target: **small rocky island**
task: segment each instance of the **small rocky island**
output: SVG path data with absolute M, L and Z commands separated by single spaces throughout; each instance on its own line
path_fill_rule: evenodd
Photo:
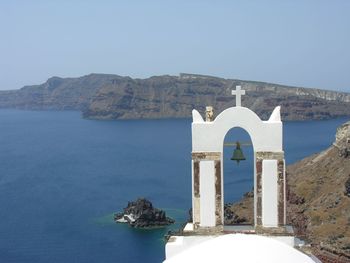
M 148 200 L 144 198 L 139 198 L 135 201 L 129 202 L 126 208 L 124 208 L 122 213 L 115 213 L 114 218 L 115 222 L 120 223 L 127 223 L 131 226 L 137 228 L 152 228 L 163 227 L 174 223 L 175 222 L 172 218 L 167 217 L 165 211 L 158 209 L 153 207 L 152 203 Z

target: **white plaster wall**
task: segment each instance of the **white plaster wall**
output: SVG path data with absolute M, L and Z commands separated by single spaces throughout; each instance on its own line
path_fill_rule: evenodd
M 172 242 L 167 242 L 165 249 L 165 253 L 166 259 L 169 259 L 178 254 L 190 248 L 217 237 L 219 236 L 200 235 L 198 236 L 178 236 L 174 237 L 174 241 Z M 293 247 L 297 245 L 296 243 L 296 239 L 292 236 L 269 236 L 269 238 L 274 239 L 283 243 L 291 247 Z M 233 246 L 233 250 L 234 252 L 234 248 Z
M 254 226 L 258 225 L 257 224 L 257 182 L 256 173 L 257 175 L 256 170 L 256 154 L 254 151 L 254 159 L 253 163 L 254 167 L 254 190 L 253 188 L 254 196 Z
M 222 152 L 222 149 L 225 136 L 230 129 L 236 127 L 240 127 L 246 130 L 249 134 L 253 143 L 254 151 L 282 151 L 282 122 L 270 121 L 262 121 L 254 112 L 247 108 L 243 107 L 233 107 L 225 110 L 220 114 L 216 118 L 213 122 L 192 122 L 192 152 Z
M 277 182 L 277 178 L 278 173 L 277 166 L 277 160 L 263 160 L 262 165 L 262 223 L 264 227 L 278 227 L 278 196 L 277 189 L 278 191 Z
M 208 227 L 215 226 L 215 220 L 216 222 L 215 215 L 215 170 L 214 161 L 201 161 L 200 164 L 200 226 L 204 227 Z
M 295 237 L 293 236 L 268 236 L 271 238 L 279 241 L 288 245 L 292 247 L 295 247 L 297 245 L 296 242 Z
M 224 197 L 225 193 L 224 192 L 224 166 L 223 151 L 221 154 L 221 160 L 220 158 L 221 162 L 221 191 L 222 195 L 221 198 L 221 210 L 222 214 L 221 217 L 221 224 L 223 225 L 225 224 L 224 219 L 225 221 L 224 214 L 224 201 L 225 203 Z
M 176 239 L 172 242 L 167 242 L 165 248 L 165 253 L 166 259 L 168 259 L 179 253 L 180 253 L 194 246 L 209 240 L 215 237 L 216 236 L 175 236 L 174 239 Z
M 287 204 L 286 189 L 286 183 L 287 185 L 286 176 L 286 166 L 285 159 L 283 160 L 284 166 L 283 175 L 284 175 L 283 179 L 284 185 L 284 190 L 283 188 L 284 194 L 284 220 L 285 224 L 287 223 L 287 219 L 286 208 Z
M 195 217 L 194 212 L 195 214 L 194 207 L 195 209 L 194 199 L 195 201 L 194 194 L 194 163 L 192 159 L 191 166 L 191 172 L 192 176 L 191 180 L 192 184 L 192 212 L 193 214 L 192 213 L 193 224 L 195 221 Z
M 168 259 L 177 254 L 182 252 L 185 248 L 184 240 L 184 236 L 175 236 L 171 238 L 174 239 L 170 242 L 167 242 L 165 248 L 165 255 L 166 259 Z

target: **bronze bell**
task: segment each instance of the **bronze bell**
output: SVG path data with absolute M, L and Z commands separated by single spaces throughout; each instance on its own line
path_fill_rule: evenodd
M 233 153 L 233 155 L 231 159 L 231 160 L 236 161 L 238 165 L 240 161 L 245 160 L 246 160 L 245 156 L 244 156 L 242 151 L 240 147 L 240 144 L 237 140 L 236 144 L 236 148 Z

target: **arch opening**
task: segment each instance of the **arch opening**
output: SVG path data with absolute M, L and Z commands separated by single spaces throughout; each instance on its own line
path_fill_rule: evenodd
M 254 225 L 254 166 L 255 162 L 254 157 L 254 151 L 251 138 L 249 134 L 245 129 L 238 127 L 234 127 L 229 130 L 224 137 L 223 154 L 223 180 L 223 192 L 224 214 L 224 225 L 228 226 L 231 225 Z M 246 159 L 237 163 L 236 161 L 232 161 L 231 158 L 236 147 L 235 145 L 224 146 L 228 144 L 236 143 L 236 141 L 240 141 L 242 151 Z

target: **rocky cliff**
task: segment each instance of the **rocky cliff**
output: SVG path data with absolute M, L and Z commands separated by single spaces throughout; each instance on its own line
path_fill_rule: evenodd
M 324 262 L 350 262 L 350 121 L 337 128 L 336 139 L 331 147 L 320 153 L 316 154 L 287 167 L 288 193 L 287 192 L 288 206 L 287 220 L 293 225 L 297 235 L 306 240 L 312 245 L 313 253 Z M 234 214 L 234 218 L 243 218 L 245 223 L 252 223 L 253 199 L 252 194 L 247 194 L 241 201 L 230 206 L 230 213 Z
M 118 77 L 114 75 L 98 74 L 90 74 L 90 75 L 77 78 L 65 78 L 53 77 L 49 79 L 43 84 L 40 85 L 26 86 L 19 90 L 4 91 L 0 91 L 0 108 L 11 108 L 37 110 L 82 110 L 88 107 L 91 101 L 91 99 L 101 87 L 110 84 L 112 80 Z
M 247 95 L 243 97 L 242 103 L 252 109 L 263 119 L 267 119 L 276 105 L 282 105 L 282 116 L 284 120 L 295 120 L 324 119 L 342 116 L 350 116 L 350 94 L 346 93 L 314 89 L 300 88 L 260 82 L 237 80 L 190 74 L 180 74 L 180 76 L 157 76 L 144 79 L 133 79 L 129 77 L 122 77 L 117 75 L 97 74 L 92 74 L 77 78 L 63 78 L 55 77 L 51 78 L 44 84 L 25 87 L 19 90 L 9 91 L 0 91 L 0 108 L 9 108 L 43 110 L 81 110 L 85 118 L 106 119 L 164 118 L 179 117 L 190 117 L 193 107 L 203 112 L 206 105 L 213 105 L 215 112 L 220 112 L 224 109 L 234 105 L 234 98 L 230 95 L 232 85 L 242 85 Z
M 348 187 L 350 179 L 350 121 L 338 128 L 336 135 L 336 139 L 332 146 L 326 150 L 303 160 L 289 167 L 287 176 L 289 188 L 289 208 L 288 215 L 291 223 L 295 226 L 299 235 L 310 241 L 314 248 L 316 254 L 323 260 L 328 262 L 328 258 L 334 257 L 339 262 L 350 262 L 350 196 Z

